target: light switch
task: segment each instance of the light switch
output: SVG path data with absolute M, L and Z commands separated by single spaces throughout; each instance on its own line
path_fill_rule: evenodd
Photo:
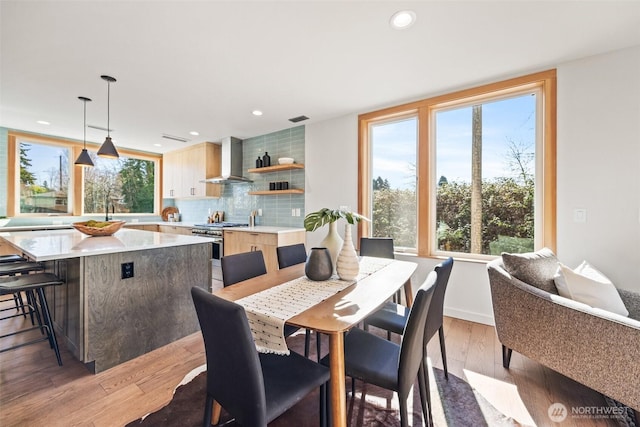
M 574 209 L 574 222 L 577 223 L 586 223 L 587 219 L 586 217 L 587 215 L 586 209 Z

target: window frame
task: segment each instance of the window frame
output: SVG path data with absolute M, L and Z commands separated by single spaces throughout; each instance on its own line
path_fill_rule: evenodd
M 521 92 L 527 90 L 539 90 L 541 97 L 539 101 L 543 109 L 540 115 L 542 147 L 536 147 L 536 185 L 542 185 L 542 201 L 536 200 L 536 210 L 540 211 L 539 220 L 540 224 L 536 223 L 535 248 L 547 247 L 556 251 L 556 91 L 556 70 L 552 69 L 493 83 L 491 83 L 358 115 L 358 208 L 360 213 L 369 218 L 372 211 L 372 186 L 370 132 L 370 124 L 382 121 L 417 113 L 418 117 L 418 139 L 416 171 L 417 175 L 417 255 L 421 257 L 441 258 L 446 255 L 437 249 L 432 233 L 432 226 L 435 220 L 435 207 L 431 189 L 436 188 L 437 178 L 433 170 L 435 166 L 434 152 L 435 148 L 434 110 L 463 102 L 480 102 Z M 492 256 L 454 252 L 449 254 L 459 259 L 481 261 L 496 258 Z M 358 224 L 358 237 L 369 236 L 371 231 L 368 222 L 363 221 Z
M 71 161 L 78 157 L 83 147 L 83 142 L 16 131 L 8 131 L 8 152 L 7 161 L 8 165 L 7 188 L 7 217 L 14 217 L 72 216 L 96 216 L 104 214 L 85 214 L 83 210 L 84 204 L 84 167 L 71 164 L 69 187 L 69 202 L 72 208 L 69 212 L 56 214 L 26 213 L 19 213 L 20 188 L 19 179 L 18 149 L 20 142 L 32 142 L 38 144 L 61 146 L 71 148 Z M 142 216 L 146 215 L 155 216 L 159 215 L 162 200 L 160 188 L 162 165 L 162 155 L 121 148 L 118 148 L 119 153 L 124 156 L 144 160 L 155 161 L 154 192 L 154 209 L 152 213 L 129 213 L 117 214 L 124 216 Z M 97 151 L 101 147 L 97 144 L 87 142 L 87 148 L 93 151 Z

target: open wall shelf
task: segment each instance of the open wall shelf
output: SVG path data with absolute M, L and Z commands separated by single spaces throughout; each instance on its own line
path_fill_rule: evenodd
M 252 168 L 248 169 L 248 173 L 266 173 L 283 171 L 290 170 L 300 169 L 304 169 L 304 164 L 292 163 L 294 164 L 282 164 L 259 168 Z
M 288 189 L 286 190 L 273 190 L 255 191 L 251 191 L 247 194 L 254 195 L 273 195 L 294 194 L 304 194 L 304 190 L 302 189 Z

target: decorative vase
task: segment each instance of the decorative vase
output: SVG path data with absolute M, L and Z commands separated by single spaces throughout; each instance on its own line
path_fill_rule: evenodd
M 330 254 L 327 248 L 323 247 L 312 247 L 305 264 L 305 273 L 308 278 L 315 281 L 320 281 L 329 279 L 333 273 L 333 266 Z
M 353 280 L 359 275 L 359 259 L 352 241 L 350 224 L 345 224 L 345 234 L 344 243 L 337 258 L 336 269 L 338 276 L 343 280 Z
M 326 237 L 321 241 L 320 246 L 328 249 L 331 257 L 332 264 L 334 267 L 334 272 L 337 261 L 337 258 L 343 244 L 343 240 L 337 231 L 337 222 L 335 221 L 330 223 L 329 224 L 329 231 Z

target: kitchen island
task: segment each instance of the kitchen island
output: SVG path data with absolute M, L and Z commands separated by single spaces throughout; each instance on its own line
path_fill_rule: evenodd
M 65 281 L 64 285 L 48 289 L 47 296 L 59 340 L 66 343 L 70 351 L 94 373 L 100 372 L 184 337 L 200 329 L 190 296 L 190 288 L 196 286 L 210 290 L 212 246 L 210 241 L 198 237 L 136 230 L 122 229 L 111 236 L 89 237 L 75 230 L 60 230 L 1 232 L 0 237 L 18 253 L 44 264 L 47 272 L 56 274 Z

